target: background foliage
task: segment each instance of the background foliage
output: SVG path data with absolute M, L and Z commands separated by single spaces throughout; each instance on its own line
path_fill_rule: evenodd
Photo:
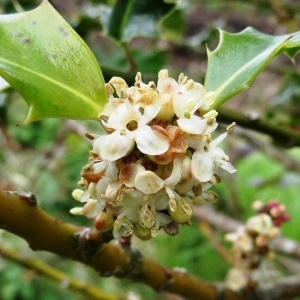
M 130 84 L 137 69 L 146 75 L 145 80 L 154 78 L 160 68 L 168 68 L 174 77 L 183 72 L 195 80 L 202 82 L 206 69 L 206 44 L 213 50 L 219 41 L 216 26 L 230 32 L 238 32 L 251 25 L 262 32 L 279 35 L 299 30 L 299 4 L 289 1 L 254 0 L 250 1 L 183 1 L 176 8 L 171 2 L 157 1 L 150 8 L 149 1 L 62 1 L 50 1 L 89 45 L 100 64 L 106 80 L 115 74 L 123 75 Z M 0 124 L 1 128 L 0 143 L 0 185 L 2 189 L 31 191 L 40 199 L 39 204 L 45 210 L 63 220 L 88 225 L 86 219 L 70 216 L 68 210 L 75 205 L 70 195 L 80 177 L 80 169 L 87 161 L 90 145 L 83 136 L 85 131 L 94 132 L 100 128 L 95 122 L 79 122 L 55 119 L 44 120 L 19 127 L 14 126 L 25 117 L 26 104 L 13 89 L 4 89 L 0 94 Z M 298 147 L 291 148 L 255 131 L 238 127 L 225 147 L 239 172 L 229 176 L 216 188 L 219 198 L 215 208 L 239 220 L 244 220 L 252 214 L 251 205 L 253 200 L 260 199 L 265 202 L 273 197 L 287 205 L 291 220 L 283 226 L 284 236 L 299 240 L 300 230 L 298 225 L 300 169 L 300 152 Z M 227 108 L 249 115 L 253 118 L 261 118 L 269 123 L 299 131 L 299 87 L 300 75 L 297 60 L 295 66 L 285 57 L 281 56 L 276 58 L 254 83 L 251 88 L 227 103 Z M 172 237 L 161 234 L 145 244 L 135 240 L 136 245 L 147 256 L 167 266 L 185 268 L 188 272 L 205 280 L 223 281 L 229 266 L 224 258 L 217 253 L 201 227 L 194 221 L 191 227 L 181 227 L 179 235 Z M 73 292 L 63 283 L 59 285 L 0 256 L 0 299 L 67 299 L 86 299 L 81 295 Z M 91 270 L 79 264 L 45 253 L 33 253 L 39 258 L 74 276 L 96 284 L 105 290 L 122 295 L 130 290 L 136 292 L 141 299 L 161 298 L 144 285 L 131 283 L 126 280 L 100 278 Z M 23 241 L 1 230 L 0 243 L 20 252 L 25 256 L 32 256 L 32 252 Z M 28 10 L 37 6 L 39 1 L 17 1 L 0 0 L 0 13 L 13 12 L 21 8 Z M 221 233 L 215 232 L 216 236 L 222 239 Z M 283 265 L 280 256 L 277 263 Z M 289 271 L 282 266 L 283 273 Z

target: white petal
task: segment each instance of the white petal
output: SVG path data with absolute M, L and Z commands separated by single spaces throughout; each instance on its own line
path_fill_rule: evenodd
M 158 192 L 163 186 L 164 182 L 164 181 L 154 173 L 150 171 L 144 171 L 137 175 L 134 181 L 134 184 L 136 188 L 146 194 L 150 194 Z
M 153 91 L 148 91 L 139 98 L 135 104 L 135 108 L 139 110 L 139 112 L 142 107 L 143 111 L 143 112 L 139 122 L 139 125 L 144 125 L 148 123 L 153 119 L 154 119 L 158 112 L 159 112 L 161 105 L 160 98 L 159 100 L 158 94 Z
M 142 153 L 150 155 L 158 155 L 163 153 L 167 151 L 169 147 L 169 141 L 167 137 L 167 135 L 164 135 L 159 132 L 154 130 L 149 126 L 145 125 L 138 128 L 135 133 L 135 140 L 138 148 Z
M 191 115 L 189 119 L 184 117 L 179 118 L 177 121 L 178 126 L 184 131 L 191 134 L 202 134 L 203 132 L 203 130 L 206 124 L 206 119 L 199 117 L 195 115 Z
M 176 80 L 172 78 L 163 78 L 158 80 L 157 89 L 160 93 L 168 93 L 172 95 L 178 90 L 178 86 L 179 86 Z
M 132 120 L 134 120 L 138 121 L 140 117 L 140 114 L 136 112 L 132 106 L 129 102 L 124 100 L 125 102 L 117 106 L 111 114 L 106 124 L 105 125 L 110 128 L 115 128 L 113 129 L 119 130 L 126 129 L 126 125 Z
M 107 201 L 113 203 L 111 204 L 115 204 L 118 202 L 122 199 L 123 195 L 120 195 L 120 192 L 123 186 L 123 183 L 117 180 L 116 181 L 110 182 L 107 188 L 105 193 L 105 197 Z
M 145 168 L 139 164 L 133 163 L 129 164 L 127 164 L 120 170 L 119 179 L 127 186 L 125 187 L 133 188 L 134 186 L 134 182 L 136 175 L 140 172 L 145 171 Z
M 225 170 L 230 173 L 232 173 L 236 172 L 236 170 L 233 165 L 229 162 L 222 160 L 216 160 L 215 163 L 217 165 L 221 168 Z
M 159 221 L 159 226 L 164 226 L 172 222 L 173 221 L 171 217 L 170 216 L 160 212 L 158 212 L 157 215 L 157 217 Z
M 227 137 L 228 133 L 229 132 L 226 132 L 220 135 L 220 136 L 211 142 L 211 146 L 214 147 L 220 143 Z
M 185 112 L 186 112 L 186 98 L 184 94 L 182 93 L 177 93 L 173 98 L 173 105 L 174 111 L 177 117 L 183 117 Z
M 179 182 L 181 178 L 182 166 L 183 162 L 183 158 L 182 158 L 174 160 L 173 169 L 171 174 L 168 178 L 164 180 L 164 185 L 173 186 L 174 186 Z
M 107 177 L 112 181 L 116 180 L 118 177 L 118 173 L 119 171 L 116 165 L 116 162 L 112 161 L 114 162 L 110 162 L 107 168 L 106 173 L 106 177 Z
M 100 212 L 102 212 L 105 207 L 105 203 L 106 202 L 102 201 L 93 200 L 87 203 L 83 206 L 83 215 L 84 215 L 88 218 L 94 219 Z
M 101 157 L 103 160 L 114 161 L 126 155 L 133 146 L 134 144 L 134 140 L 127 135 L 123 135 L 118 131 L 116 131 L 111 134 L 107 135 L 103 135 L 96 139 L 93 144 L 93 149 L 98 152 L 99 152 Z
M 97 182 L 96 186 L 97 196 L 97 200 L 100 196 L 101 198 L 101 195 L 105 194 L 105 192 L 109 183 L 109 179 L 108 177 L 104 177 L 102 178 Z
M 212 178 L 213 174 L 214 163 L 209 154 L 203 151 L 195 151 L 192 157 L 191 170 L 193 175 L 198 181 L 202 182 L 206 182 L 210 180 Z
M 121 91 L 127 89 L 128 87 L 128 86 L 124 79 L 120 77 L 112 77 L 109 82 L 111 84 L 112 84 L 115 89 L 116 92 L 119 97 L 121 95 Z
M 94 166 L 94 173 L 99 173 L 103 171 L 108 165 L 109 163 L 106 161 L 99 161 L 101 162 L 94 163 L 93 168 Z

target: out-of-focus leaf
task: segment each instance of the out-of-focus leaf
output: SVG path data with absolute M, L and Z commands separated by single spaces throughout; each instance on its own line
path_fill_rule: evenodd
M 151 1 L 145 0 L 117 0 L 117 1 L 111 13 L 110 20 L 109 20 L 107 33 L 111 36 L 120 41 L 128 41 L 136 36 L 158 37 L 158 29 L 157 24 L 158 20 L 172 9 L 174 8 L 174 4 L 167 4 L 162 0 Z
M 205 82 L 205 87 L 207 91 L 215 91 L 216 100 L 212 108 L 216 108 L 226 101 L 247 88 L 264 68 L 273 57 L 281 53 L 286 52 L 289 56 L 294 55 L 300 50 L 300 32 L 279 36 L 275 36 L 264 34 L 250 27 L 237 34 L 231 34 L 220 30 L 220 41 L 218 47 L 212 52 L 208 50 L 208 67 Z
M 126 56 L 124 52 L 118 43 L 113 39 L 101 34 L 97 33 L 91 35 L 87 41 L 94 54 L 98 61 L 100 61 L 102 67 L 108 67 L 120 71 L 124 71 L 124 72 L 128 70 L 129 66 Z
M 151 49 L 151 51 L 142 51 L 138 49 L 134 49 L 131 51 L 137 65 L 137 69 L 143 74 L 154 74 L 156 75 L 163 67 L 165 63 L 166 59 L 166 54 L 168 54 L 164 51 L 160 51 Z
M 173 9 L 169 11 L 166 15 L 162 17 L 160 22 L 159 24 L 160 32 L 163 36 L 165 38 L 169 40 L 176 40 L 177 42 L 182 40 L 183 35 L 185 28 L 185 24 L 184 20 L 183 11 L 180 9 L 174 7 Z
M 29 12 L 0 16 L 0 75 L 14 88 L 19 92 L 29 105 L 28 115 L 22 123 L 33 121 L 48 117 L 64 117 L 74 119 L 96 119 L 102 107 L 107 100 L 102 73 L 96 60 L 89 48 L 83 41 L 47 1 L 43 1 L 39 7 Z

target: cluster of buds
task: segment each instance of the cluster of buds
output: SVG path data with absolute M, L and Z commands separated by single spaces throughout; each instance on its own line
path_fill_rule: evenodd
M 253 208 L 257 211 L 257 215 L 248 219 L 244 226 L 239 227 L 236 232 L 226 234 L 225 239 L 233 243 L 234 261 L 234 267 L 230 271 L 227 280 L 228 287 L 234 290 L 246 289 L 248 287 L 259 284 L 255 271 L 259 269 L 262 274 L 260 268 L 264 266 L 263 262 L 268 258 L 272 257 L 272 252 L 270 249 L 270 242 L 275 238 L 279 236 L 280 232 L 279 226 L 284 222 L 288 221 L 289 217 L 286 213 L 286 209 L 285 205 L 279 203 L 275 200 L 270 200 L 267 204 L 263 204 L 259 199 L 253 203 Z
M 214 101 L 214 92 L 206 92 L 203 86 L 181 74 L 178 80 L 168 77 L 168 70 L 160 70 L 157 85 L 153 82 L 143 83 L 141 74 L 137 73 L 134 86 L 129 87 L 122 78 L 114 77 L 105 85 L 109 100 L 99 117 L 106 133 L 101 135 L 88 135 L 93 141 L 93 148 L 90 152 L 90 162 L 82 168 L 80 184 L 85 190 L 74 190 L 73 197 L 77 200 L 85 203 L 83 207 L 75 207 L 70 212 L 74 214 L 82 214 L 93 220 L 96 229 L 103 232 L 113 230 L 114 237 L 118 238 L 134 234 L 144 240 L 154 237 L 162 227 L 169 235 L 177 234 L 179 224 L 189 224 L 193 210 L 193 205 L 199 205 L 205 201 L 214 202 L 218 196 L 208 188 L 220 182 L 220 176 L 215 173 L 219 167 L 231 173 L 236 171 L 229 161 L 229 158 L 218 145 L 233 129 L 234 123 L 226 128 L 226 132 L 213 140 L 211 135 L 218 125 L 216 121 L 217 112 L 209 109 Z

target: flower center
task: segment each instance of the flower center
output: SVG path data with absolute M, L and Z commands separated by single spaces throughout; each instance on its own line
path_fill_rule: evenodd
M 138 125 L 138 122 L 136 120 L 132 120 L 128 122 L 127 126 L 126 126 L 129 131 L 133 131 L 137 129 Z

